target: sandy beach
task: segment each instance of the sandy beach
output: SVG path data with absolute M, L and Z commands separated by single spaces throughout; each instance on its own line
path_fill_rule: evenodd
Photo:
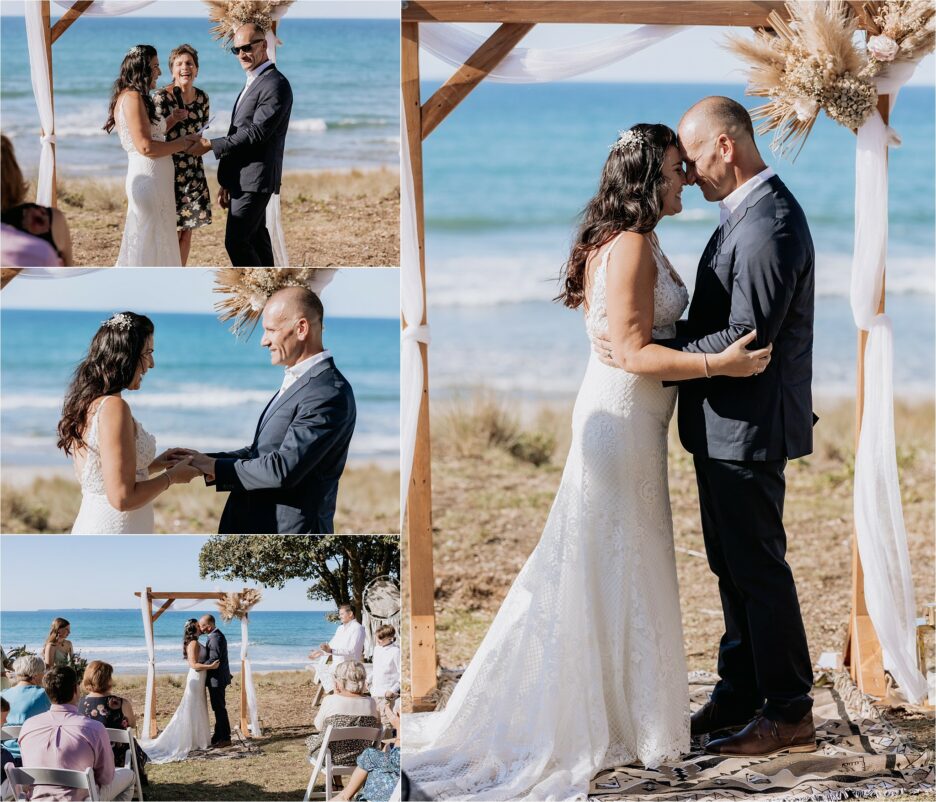
M 7 533 L 68 533 L 80 506 L 81 494 L 71 468 L 57 466 L 52 468 L 3 466 L 0 488 L 0 531 Z M 399 531 L 399 470 L 389 465 L 364 463 L 348 465 L 340 482 L 335 521 L 336 533 L 393 533 Z M 155 501 L 155 534 L 182 533 L 186 534 L 215 533 L 228 493 L 218 493 L 196 480 L 187 485 L 176 486 Z
M 571 404 L 543 405 L 534 416 L 515 417 L 514 404 L 492 398 L 434 406 L 431 428 L 433 440 L 434 556 L 438 657 L 443 668 L 467 665 L 517 573 L 538 540 L 559 482 L 569 443 Z M 788 557 L 796 579 L 813 662 L 827 651 L 843 651 L 849 610 L 854 448 L 854 405 L 852 400 L 818 401 L 814 454 L 791 462 L 787 468 L 786 527 L 788 535 Z M 715 670 L 718 640 L 722 631 L 722 616 L 715 578 L 708 568 L 699 520 L 697 493 L 691 459 L 678 442 L 674 424 L 670 430 L 669 469 L 685 645 L 689 669 Z M 897 456 L 917 604 L 931 600 L 934 583 L 934 403 L 930 401 L 896 402 Z M 925 722 L 925 737 L 932 741 L 932 718 Z M 404 660 L 408 660 L 408 644 L 403 647 Z
M 388 169 L 366 171 L 286 171 L 281 196 L 284 233 L 291 266 L 397 266 L 399 262 L 399 173 Z M 126 214 L 126 200 L 123 181 L 118 179 L 60 178 L 58 190 L 59 206 L 66 215 L 72 235 L 76 266 L 110 266 L 116 261 Z M 217 205 L 218 187 L 215 171 L 207 172 L 213 206 L 213 224 L 194 231 L 189 266 L 228 266 L 230 262 L 224 247 L 224 232 L 227 212 Z

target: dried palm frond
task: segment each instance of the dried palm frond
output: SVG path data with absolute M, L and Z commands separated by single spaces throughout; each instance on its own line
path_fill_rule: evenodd
M 774 11 L 767 18 L 774 32 L 758 30 L 753 41 L 736 35 L 728 35 L 726 47 L 749 64 L 747 95 L 769 98 L 767 103 L 754 110 L 752 119 L 761 121 L 757 133 L 774 132 L 771 149 L 785 156 L 802 147 L 822 108 L 830 118 L 850 128 L 858 128 L 872 112 L 876 104 L 877 94 L 869 75 L 867 57 L 853 44 L 858 22 L 845 0 L 791 0 L 786 4 L 789 20 Z
M 315 283 L 317 268 L 218 268 L 215 272 L 215 283 L 214 292 L 229 296 L 214 305 L 222 322 L 233 320 L 232 330 L 235 335 L 250 334 L 260 317 L 267 301 L 272 294 L 283 287 L 294 286 L 309 287 Z
M 240 592 L 226 593 L 223 598 L 217 601 L 216 605 L 223 620 L 229 622 L 235 618 L 242 619 L 262 598 L 262 592 L 257 589 L 246 589 Z
M 254 23 L 264 31 L 271 31 L 275 12 L 278 8 L 290 6 L 295 0 L 204 0 L 209 10 L 209 18 L 216 23 L 212 30 L 213 38 L 228 42 L 232 40 L 237 29 L 246 23 Z

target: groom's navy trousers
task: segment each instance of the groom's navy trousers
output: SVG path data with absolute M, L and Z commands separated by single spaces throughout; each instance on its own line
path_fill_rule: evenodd
M 705 546 L 710 566 L 717 577 L 726 622 L 717 664 L 720 678 L 711 698 L 742 720 L 762 707 L 767 718 L 798 721 L 811 710 L 812 667 L 793 576 L 785 557 L 787 540 L 782 521 L 785 489 L 784 470 L 787 460 L 811 453 L 813 422 L 811 389 L 814 305 L 814 248 L 803 210 L 781 180 L 773 175 L 752 190 L 711 237 L 699 264 L 688 320 L 678 326 L 677 338 L 661 344 L 695 353 L 718 354 L 745 333 L 756 330 L 755 348 L 774 345 L 770 363 L 762 374 L 744 378 L 713 377 L 679 384 L 678 421 L 681 443 L 694 456 Z
M 273 249 L 269 232 L 266 226 L 266 209 L 271 197 L 270 192 L 240 192 L 236 197 L 232 192 L 226 225 L 225 246 L 233 266 L 268 267 L 274 265 Z

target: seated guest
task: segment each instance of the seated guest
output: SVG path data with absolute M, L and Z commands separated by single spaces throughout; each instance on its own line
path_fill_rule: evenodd
M 376 632 L 377 643 L 374 649 L 373 658 L 373 672 L 371 684 L 371 695 L 378 701 L 378 705 L 381 710 L 385 707 L 387 702 L 397 698 L 400 692 L 400 648 L 396 640 L 396 629 L 391 625 L 383 625 Z
M 70 623 L 64 618 L 56 617 L 52 622 L 43 651 L 43 656 L 47 669 L 57 666 L 68 665 L 73 657 L 73 647 L 68 638 L 70 631 Z
M 333 638 L 327 643 L 320 644 L 319 649 L 310 653 L 309 658 L 315 660 L 323 654 L 331 654 L 335 665 L 347 661 L 362 662 L 365 640 L 365 631 L 362 625 L 356 620 L 354 607 L 349 604 L 344 604 L 339 607 L 338 612 L 340 623 Z
M 108 729 L 133 729 L 137 723 L 130 699 L 111 694 L 113 683 L 113 667 L 106 662 L 95 660 L 88 664 L 83 675 L 82 686 L 87 694 L 80 699 L 77 707 L 80 714 L 99 721 Z M 129 745 L 114 743 L 112 747 L 116 766 L 125 766 Z M 135 742 L 138 767 L 141 769 L 141 781 L 146 785 L 147 779 L 142 769 L 148 759 L 139 744 Z
M 335 798 L 339 800 L 351 800 L 360 791 L 356 798 L 368 802 L 387 802 L 401 779 L 400 762 L 399 734 L 394 742 L 384 751 L 369 747 L 358 756 L 355 770 L 349 779 L 347 787 Z M 394 710 L 389 710 L 391 725 L 399 732 L 400 719 Z
M 131 799 L 134 789 L 134 774 L 130 768 L 115 768 L 113 751 L 104 724 L 79 714 L 77 710 L 80 688 L 76 672 L 70 666 L 57 666 L 47 671 L 43 679 L 43 686 L 52 704 L 48 712 L 31 717 L 23 726 L 19 740 L 24 768 L 42 767 L 83 771 L 91 767 L 101 800 Z M 82 800 L 87 798 L 86 792 L 57 786 L 35 786 L 31 799 L 59 799 Z
M 51 704 L 42 686 L 45 665 L 42 659 L 34 655 L 24 655 L 14 660 L 13 669 L 17 682 L 14 686 L 3 691 L 1 696 L 11 707 L 6 723 L 17 726 L 22 725 L 29 718 L 48 711 Z M 3 741 L 3 746 L 16 758 L 21 757 L 17 739 Z
M 0 135 L 0 221 L 3 225 L 3 265 L 15 267 L 54 266 L 70 266 L 74 265 L 70 232 L 64 214 L 58 209 L 25 202 L 28 184 L 24 179 L 16 159 L 11 141 L 4 135 Z M 22 232 L 29 236 L 31 240 L 24 240 Z
M 0 773 L 2 781 L 6 781 L 6 772 L 5 767 L 8 763 L 12 763 L 17 767 L 21 767 L 21 760 L 13 755 L 5 746 L 0 746 Z M 10 703 L 4 698 L 0 697 L 0 726 L 6 725 L 9 712 L 10 712 Z
M 306 740 L 310 755 L 314 761 L 324 739 L 324 733 L 328 726 L 339 727 L 380 727 L 379 716 L 375 700 L 366 693 L 366 672 L 364 666 L 357 662 L 343 662 L 335 670 L 335 692 L 325 697 L 314 720 L 314 725 L 319 732 Z M 357 757 L 369 744 L 365 741 L 341 741 L 330 747 L 333 763 L 337 765 L 353 765 Z
M 13 665 L 12 660 L 8 658 L 1 646 L 0 648 L 0 663 L 2 663 L 2 674 L 0 674 L 0 690 L 1 690 L 11 687 L 13 683 L 10 678 L 12 675 L 12 669 Z M 0 262 L 1 265 L 5 262 Z

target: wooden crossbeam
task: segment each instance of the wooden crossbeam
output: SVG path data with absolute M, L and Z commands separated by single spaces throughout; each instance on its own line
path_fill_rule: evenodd
M 51 43 L 55 42 L 82 14 L 92 4 L 93 0 L 78 0 L 63 14 L 51 29 Z
M 174 599 L 167 599 L 161 606 L 158 611 L 152 614 L 152 621 L 154 622 L 166 611 L 171 607 L 174 602 Z
M 422 107 L 421 139 L 425 139 L 445 118 L 513 49 L 530 30 L 534 27 L 534 23 L 503 23 L 429 99 Z
M 765 26 L 770 11 L 784 12 L 784 2 L 767 0 L 689 0 L 682 2 L 599 0 L 587 2 L 579 0 L 409 0 L 403 3 L 402 18 L 403 22 L 451 22 L 648 24 L 731 26 Z
M 224 598 L 225 594 L 221 592 L 166 592 L 162 591 L 158 592 L 152 591 L 148 593 L 149 598 L 156 600 L 163 599 L 168 599 L 177 600 L 182 599 L 189 600 L 212 599 L 219 600 Z M 137 591 L 134 595 L 138 597 L 142 595 Z

